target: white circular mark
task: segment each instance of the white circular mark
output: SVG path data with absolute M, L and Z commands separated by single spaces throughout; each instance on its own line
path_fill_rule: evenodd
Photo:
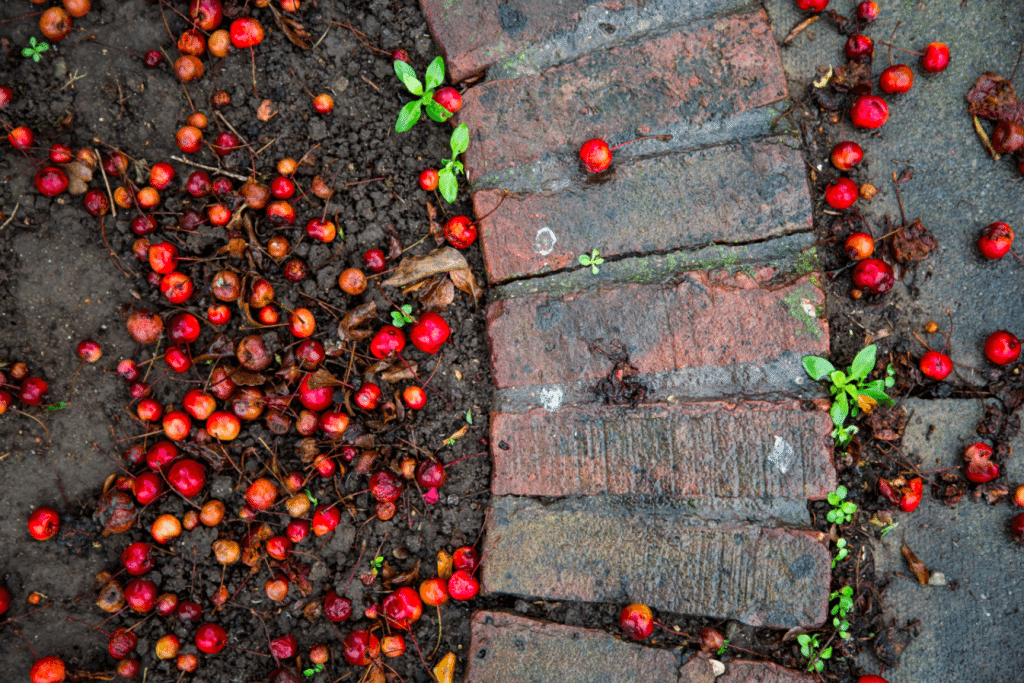
M 541 389 L 539 398 L 543 407 L 550 412 L 554 412 L 561 406 L 564 395 L 562 387 L 554 387 Z
M 557 239 L 554 233 L 549 227 L 546 226 L 537 231 L 534 245 L 536 252 L 543 256 L 550 254 L 553 250 Z
M 807 299 L 802 299 L 801 306 L 805 313 L 811 318 L 816 318 L 816 313 L 815 306 Z
M 796 459 L 796 455 L 793 446 L 776 434 L 773 451 L 768 455 L 768 460 L 783 474 L 787 473 L 788 469 L 792 466 Z

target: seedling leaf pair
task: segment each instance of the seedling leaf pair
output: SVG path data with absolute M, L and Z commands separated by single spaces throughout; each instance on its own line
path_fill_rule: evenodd
M 400 328 L 404 326 L 405 324 L 414 322 L 414 320 L 411 316 L 412 306 L 407 304 L 401 306 L 399 311 L 391 311 L 391 316 L 395 327 Z
M 438 188 L 443 198 L 450 203 L 454 202 L 457 196 L 458 187 L 457 174 L 464 173 L 463 164 L 457 160 L 457 157 L 468 149 L 469 139 L 468 128 L 466 124 L 461 124 L 454 129 L 450 139 L 450 145 L 452 153 L 451 159 L 442 159 L 443 166 L 439 170 Z
M 452 116 L 450 112 L 433 100 L 434 89 L 444 81 L 444 69 L 443 58 L 439 56 L 428 66 L 425 76 L 426 83 L 421 82 L 412 67 L 402 60 L 395 60 L 393 64 L 396 75 L 410 93 L 420 98 L 404 105 L 399 113 L 396 125 L 396 132 L 405 132 L 412 128 L 419 120 L 424 109 L 430 118 L 439 122 L 444 122 Z
M 846 486 L 839 485 L 834 492 L 828 494 L 827 499 L 832 508 L 827 514 L 827 520 L 831 523 L 840 524 L 849 523 L 857 509 L 857 505 L 851 501 L 845 500 L 848 493 Z
M 34 36 L 30 37 L 29 46 L 22 49 L 21 53 L 23 57 L 32 58 L 34 62 L 38 63 L 41 59 L 42 53 L 48 50 L 50 46 L 47 42 L 43 41 L 37 42 Z
M 592 274 L 599 274 L 599 268 L 597 267 L 604 263 L 604 259 L 599 256 L 599 250 L 594 248 L 590 254 L 583 254 L 579 256 L 579 263 L 585 267 L 590 267 Z

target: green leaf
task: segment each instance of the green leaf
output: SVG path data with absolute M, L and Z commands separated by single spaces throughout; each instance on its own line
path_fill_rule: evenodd
M 396 124 L 396 132 L 405 132 L 411 129 L 420 118 L 421 114 L 421 106 L 419 101 L 412 101 L 401 107 Z M 395 62 L 398 63 L 405 63 L 403 62 Z
M 858 353 L 853 362 L 850 369 L 852 378 L 863 379 L 873 370 L 876 360 L 876 345 L 872 344 L 864 348 Z
M 451 136 L 450 144 L 453 154 L 453 158 L 467 150 L 469 141 L 468 126 L 464 123 L 457 125 Z
M 444 199 L 450 203 L 452 203 L 457 199 L 458 182 L 453 172 L 448 169 L 442 169 L 439 173 L 439 183 L 438 188 Z
M 432 90 L 442 83 L 443 83 L 445 71 L 443 58 L 439 55 L 428 67 L 425 74 L 426 90 Z
M 35 56 L 35 52 L 32 48 L 28 47 L 24 48 L 23 47 L 21 54 L 25 57 L 31 57 Z
M 396 74 L 401 81 L 410 93 L 418 96 L 423 94 L 423 86 L 410 65 L 401 60 L 395 60 L 393 66 Z
M 858 389 L 855 386 L 847 385 L 844 388 L 847 395 L 855 402 L 859 393 Z
M 806 356 L 802 358 L 802 363 L 805 370 L 811 378 L 817 381 L 822 379 L 835 370 L 834 366 L 827 360 L 816 356 Z
M 40 42 L 36 45 L 37 52 L 41 53 L 49 49 L 50 45 L 46 41 Z
M 859 393 L 868 397 L 875 401 L 880 405 L 886 405 L 892 402 L 892 398 L 888 396 L 885 392 L 872 388 L 868 388 L 860 391 Z
M 811 639 L 809 635 L 805 634 L 802 634 L 797 636 L 798 643 L 803 646 L 808 644 Z
M 467 410 L 465 417 L 466 421 L 469 425 L 473 425 L 473 419 L 472 415 L 471 410 Z
M 839 591 L 840 595 L 847 597 L 851 597 L 853 594 L 853 586 L 845 586 Z
M 580 265 L 587 266 L 591 265 L 591 260 L 589 254 L 581 254 L 578 258 Z
M 843 503 L 840 507 L 843 512 L 848 515 L 852 515 L 857 509 L 857 505 L 852 502 L 848 501 Z
M 444 122 L 451 118 L 454 115 L 431 98 L 432 96 L 428 97 L 426 94 L 421 101 L 425 105 L 427 115 L 433 120 L 439 122 Z
M 826 516 L 827 520 L 831 523 L 837 523 L 841 521 L 842 516 L 840 510 L 833 509 L 828 512 Z
M 805 645 L 801 647 L 801 653 L 804 657 L 809 658 L 810 656 L 810 649 Z
M 311 493 L 308 488 L 304 490 L 304 494 L 305 493 L 307 497 L 313 505 L 316 505 L 318 501 L 317 500 Z
M 841 427 L 849 414 L 849 407 L 847 397 L 845 393 L 838 395 L 832 405 L 830 412 L 833 422 L 837 427 Z
M 596 263 L 592 262 L 591 266 L 591 270 L 592 274 L 596 275 L 599 273 L 599 269 Z
M 830 659 L 832 654 L 832 647 L 830 646 L 821 651 L 820 655 L 820 659 Z
M 844 386 L 849 380 L 845 372 L 839 370 L 835 370 L 831 375 L 831 381 L 838 386 Z
M 844 500 L 848 494 L 848 489 L 843 485 L 838 485 L 834 493 L 837 495 L 840 500 Z

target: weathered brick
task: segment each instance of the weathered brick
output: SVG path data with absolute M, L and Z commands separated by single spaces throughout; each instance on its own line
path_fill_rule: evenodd
M 642 602 L 658 610 L 733 619 L 752 625 L 780 628 L 818 626 L 826 620 L 832 561 L 828 549 L 809 533 L 731 523 L 689 526 L 682 516 L 669 514 L 636 501 L 628 505 L 590 498 L 543 505 L 528 498 L 495 498 L 488 532 L 496 541 L 482 570 L 484 591 L 547 599 L 621 603 Z
M 735 498 L 823 498 L 837 486 L 830 448 L 825 443 L 833 426 L 827 410 L 803 411 L 797 401 L 779 403 L 645 405 L 634 409 L 619 407 L 561 408 L 553 413 L 539 408 L 524 414 L 493 414 L 490 423 L 493 460 L 492 491 L 495 495 L 561 496 L 608 494 L 631 494 Z
M 771 141 L 718 147 L 686 154 L 670 154 L 616 167 L 614 182 L 597 185 L 581 182 L 561 192 L 503 196 L 503 190 L 479 191 L 473 197 L 476 216 L 487 216 L 478 223 L 488 276 L 491 283 L 578 265 L 577 256 L 599 246 L 602 256 L 645 253 L 700 246 L 715 242 L 748 242 L 811 229 L 811 201 L 801 154 L 789 146 Z
M 602 632 L 538 621 L 504 613 L 483 611 L 474 615 L 471 627 L 471 642 L 467 664 L 466 683 L 502 683 L 535 681 L 547 683 L 632 683 L 639 681 L 654 683 L 677 683 L 675 656 L 671 651 L 659 650 L 625 642 Z
M 634 138 L 637 130 L 659 134 L 683 124 L 690 129 L 712 121 L 720 128 L 724 118 L 780 100 L 786 95 L 784 73 L 765 13 L 759 12 L 699 21 L 684 28 L 633 45 L 610 48 L 530 77 L 486 82 L 466 91 L 457 120 L 470 126 L 471 142 L 463 158 L 471 180 L 549 156 L 561 159 L 575 156 L 584 140 L 598 136 L 613 144 Z M 655 146 L 659 151 L 687 146 L 685 139 Z
M 617 340 L 624 344 L 631 363 L 642 373 L 665 372 L 682 368 L 768 362 L 787 353 L 823 354 L 828 352 L 827 321 L 816 316 L 823 301 L 823 293 L 807 275 L 790 284 L 770 289 L 761 285 L 775 273 L 767 268 L 751 276 L 742 273 L 735 275 L 688 272 L 677 286 L 627 285 L 604 290 L 575 293 L 557 299 L 541 294 L 491 303 L 486 314 L 493 378 L 498 388 L 593 379 L 609 374 L 615 363 L 601 351 Z
M 584 0 L 519 0 L 513 4 L 491 0 L 420 0 L 423 13 L 444 57 L 450 77 L 456 82 L 505 60 L 505 70 L 514 73 L 572 59 L 582 53 L 599 50 L 628 41 L 663 25 L 677 25 L 703 17 L 728 13 L 749 4 L 746 0 L 690 0 L 686 2 L 650 3 L 627 0 L 597 3 Z
M 791 670 L 771 663 L 742 660 L 734 660 L 727 664 L 726 673 L 717 679 L 717 683 L 812 683 L 815 679 L 807 673 Z

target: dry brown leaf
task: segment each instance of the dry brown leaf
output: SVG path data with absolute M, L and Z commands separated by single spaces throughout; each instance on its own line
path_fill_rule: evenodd
M 429 227 L 428 234 L 434 238 L 437 247 L 442 247 L 445 243 L 445 239 L 443 231 L 443 227 L 438 220 L 439 213 L 432 203 L 428 199 L 426 206 L 429 222 Z
M 397 238 L 392 234 L 389 238 L 389 247 L 386 259 L 389 261 L 393 261 L 401 256 L 403 251 L 401 244 Z
M 279 112 L 273 107 L 273 103 L 269 100 L 263 100 L 258 108 L 257 117 L 261 121 L 268 121 Z
M 473 299 L 475 305 L 479 300 L 482 295 L 483 291 L 479 286 L 473 273 L 468 268 L 450 271 L 449 275 L 455 286 L 460 290 L 470 295 Z
M 468 432 L 469 424 L 465 425 L 446 439 L 445 440 L 445 444 L 450 445 L 455 441 L 463 437 Z
M 452 247 L 443 247 L 423 256 L 414 256 L 403 259 L 390 278 L 383 283 L 383 285 L 397 287 L 416 282 L 422 279 L 461 269 L 469 269 L 464 256 Z
M 217 255 L 221 255 L 228 254 L 232 257 L 237 258 L 242 258 L 248 250 L 248 243 L 242 238 L 234 238 L 229 239 L 228 244 L 218 250 Z
M 890 243 L 890 247 L 894 257 L 900 263 L 918 262 L 924 260 L 938 245 L 937 240 L 923 225 L 920 221 L 915 221 L 908 226 L 901 226 L 895 233 Z
M 276 22 L 291 42 L 302 49 L 307 50 L 311 48 L 309 41 L 311 37 L 302 24 L 295 20 L 283 14 L 271 3 L 267 5 L 271 10 L 274 16 Z
M 1012 83 L 1003 77 L 993 72 L 985 72 L 979 77 L 967 96 L 970 114 L 992 120 L 1010 120 L 1020 122 L 1024 121 L 1024 103 L 1019 102 Z
M 402 381 L 415 379 L 415 374 L 417 367 L 417 363 L 411 363 L 407 366 L 403 364 L 395 363 L 388 369 L 380 372 L 380 378 L 392 385 Z
M 901 546 L 901 552 L 906 560 L 910 569 L 914 574 L 918 581 L 923 585 L 927 585 L 931 574 L 924 564 L 916 556 L 910 547 L 904 542 Z
M 68 180 L 68 192 L 73 195 L 77 195 L 85 193 L 88 189 L 88 183 L 92 180 L 93 174 L 93 170 L 85 164 L 77 160 L 61 166 Z
M 447 277 L 441 276 L 436 276 L 424 282 L 425 286 L 421 288 L 418 294 L 418 299 L 425 308 L 430 311 L 439 312 L 445 309 L 454 301 L 455 293 L 455 288 L 452 280 Z
M 339 337 L 344 341 L 361 341 L 371 336 L 372 332 L 368 330 L 356 329 L 373 320 L 376 314 L 376 304 L 373 300 L 359 306 L 346 314 L 339 323 L 338 332 Z
M 328 370 L 321 368 L 308 377 L 308 385 L 311 390 L 315 390 L 326 387 L 339 386 L 344 386 L 344 383 L 337 379 Z
M 433 674 L 438 683 L 453 683 L 456 661 L 455 653 L 449 652 L 439 662 L 433 669 Z
M 796 25 L 790 32 L 782 42 L 781 45 L 785 45 L 792 41 L 795 37 L 801 33 L 812 24 L 820 18 L 821 14 L 815 14 Z
M 447 582 L 453 572 L 453 556 L 445 550 L 440 550 L 437 555 L 437 569 L 438 577 Z
M 229 376 L 234 383 L 240 386 L 262 386 L 267 380 L 266 376 L 240 368 L 229 370 Z

